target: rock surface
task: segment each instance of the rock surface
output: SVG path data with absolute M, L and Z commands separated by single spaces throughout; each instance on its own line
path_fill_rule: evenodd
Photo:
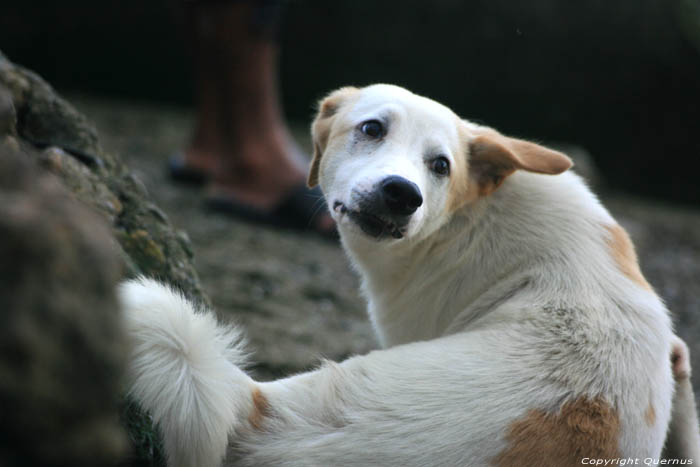
M 124 430 L 117 423 L 116 410 L 125 350 L 115 289 L 122 272 L 109 232 L 103 219 L 74 199 L 56 179 L 32 166 L 24 153 L 0 147 L 0 308 L 2 315 L 0 330 L 0 403 L 3 418 L 0 427 L 0 466 L 104 466 L 123 456 L 127 446 Z
M 193 299 L 208 304 L 209 300 L 203 293 L 191 261 L 192 249 L 186 234 L 173 228 L 165 214 L 151 200 L 144 185 L 126 167 L 117 156 L 103 150 L 98 141 L 96 130 L 76 109 L 61 97 L 37 75 L 12 63 L 0 53 L 0 149 L 3 155 L 20 153 L 25 163 L 32 163 L 55 175 L 71 193 L 73 198 L 88 206 L 105 220 L 110 228 L 111 247 L 121 259 L 125 276 L 132 277 L 141 274 L 158 278 L 180 288 Z M 142 412 L 126 397 L 122 402 L 121 417 L 129 429 L 133 455 L 129 463 L 156 464 L 160 461 L 158 440 L 152 429 L 149 417 Z M 35 292 L 48 301 L 55 290 L 42 289 L 35 284 Z M 76 294 L 84 291 L 80 284 L 62 283 L 66 290 L 73 289 Z M 20 250 L 12 263 L 16 266 L 24 264 Z M 74 402 L 89 403 L 80 399 L 81 393 L 77 390 Z M 35 228 L 42 228 L 41 222 L 36 221 Z M 43 228 L 51 229 L 47 222 Z M 76 274 L 75 281 L 82 277 Z M 112 451 L 105 449 L 105 455 Z
M 61 97 L 37 75 L 12 63 L 0 53 L 0 95 L 5 96 L 0 99 L 0 144 L 10 148 L 20 148 L 41 166 L 58 176 L 78 199 L 93 207 L 111 223 L 113 233 L 119 242 L 130 276 L 141 274 L 161 277 L 179 287 L 191 296 L 206 301 L 191 262 L 191 247 L 185 234 L 173 229 L 164 213 L 151 202 L 145 187 L 116 156 L 103 150 L 99 144 L 95 128 L 71 105 Z

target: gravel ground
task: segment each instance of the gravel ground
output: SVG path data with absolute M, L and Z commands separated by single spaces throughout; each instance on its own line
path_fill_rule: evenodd
M 364 304 L 357 291 L 358 282 L 338 245 L 312 236 L 273 230 L 208 213 L 202 209 L 203 194 L 200 190 L 174 185 L 165 178 L 164 167 L 167 157 L 182 148 L 188 137 L 193 115 L 186 110 L 136 102 L 111 101 L 82 96 L 70 96 L 70 100 L 97 125 L 104 149 L 117 152 L 144 182 L 154 199 L 175 225 L 189 232 L 195 252 L 195 263 L 204 287 L 218 312 L 245 326 L 250 341 L 252 368 L 259 378 L 266 379 L 314 367 L 322 357 L 337 360 L 353 354 L 364 353 L 377 345 L 365 315 Z M 672 310 L 678 334 L 691 346 L 694 368 L 700 369 L 700 251 L 700 211 L 653 203 L 618 194 L 608 188 L 601 198 L 636 242 L 643 272 Z M 309 148 L 306 123 L 292 128 L 302 146 Z M 696 390 L 700 386 L 697 371 L 694 377 Z

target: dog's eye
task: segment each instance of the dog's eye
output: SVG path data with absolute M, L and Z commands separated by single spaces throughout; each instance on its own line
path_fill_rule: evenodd
M 438 175 L 443 176 L 447 176 L 450 171 L 450 164 L 448 159 L 444 156 L 440 156 L 430 161 L 430 169 Z
M 370 120 L 361 124 L 360 130 L 364 134 L 372 138 L 381 138 L 385 133 L 383 124 L 376 120 Z

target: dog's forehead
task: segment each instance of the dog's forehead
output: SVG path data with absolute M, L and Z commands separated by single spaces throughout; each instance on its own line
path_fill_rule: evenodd
M 403 117 L 411 120 L 423 122 L 433 128 L 443 128 L 451 132 L 456 129 L 457 116 L 447 107 L 433 100 L 414 94 L 407 90 L 397 86 L 380 84 L 363 88 L 353 107 L 352 114 L 360 118 L 364 118 L 374 112 L 390 114 L 399 114 Z

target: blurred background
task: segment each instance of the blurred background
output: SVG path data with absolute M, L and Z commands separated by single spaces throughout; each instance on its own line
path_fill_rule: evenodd
M 491 125 L 511 134 L 546 141 L 564 141 L 585 147 L 612 187 L 645 196 L 688 204 L 700 201 L 695 172 L 690 169 L 700 154 L 700 0 L 583 1 L 541 0 L 514 2 L 506 0 L 368 1 L 298 0 L 285 3 L 279 40 L 281 47 L 280 80 L 285 112 L 292 121 L 308 122 L 315 101 L 326 92 L 341 85 L 386 82 L 398 84 L 447 104 L 465 117 Z M 3 2 L 0 8 L 0 47 L 10 59 L 38 72 L 61 91 L 150 100 L 186 106 L 193 105 L 192 63 L 183 35 L 183 12 L 181 2 L 169 0 L 102 2 L 72 0 L 60 2 Z

